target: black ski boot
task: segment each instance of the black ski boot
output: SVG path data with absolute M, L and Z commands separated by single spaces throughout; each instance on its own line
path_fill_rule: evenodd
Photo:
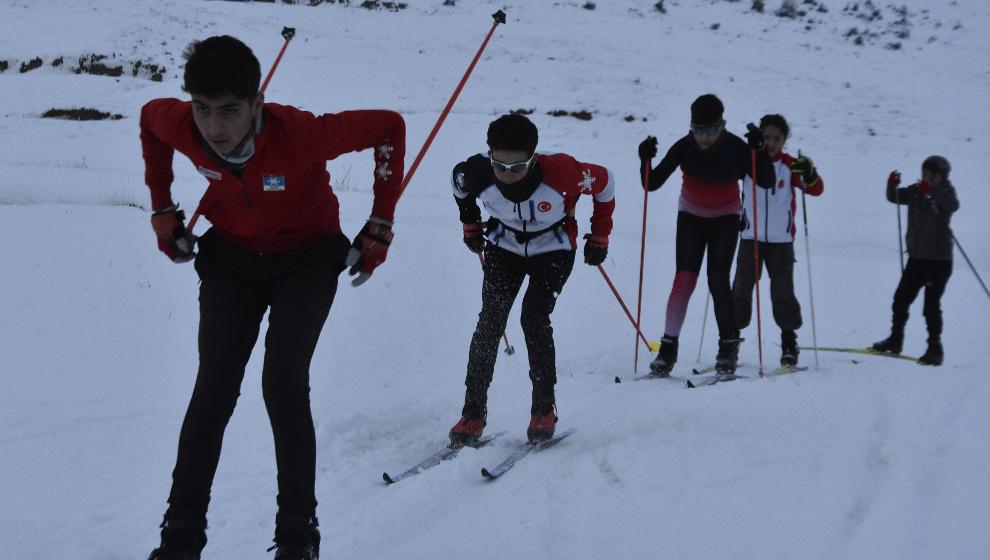
M 903 332 L 893 331 L 889 337 L 872 345 L 872 350 L 883 353 L 900 354 L 903 346 Z
M 938 366 L 942 365 L 944 358 L 944 352 L 942 344 L 939 338 L 929 338 L 927 350 L 918 360 L 918 364 L 925 365 Z
M 656 357 L 650 364 L 651 374 L 663 376 L 669 375 L 677 361 L 678 351 L 678 337 L 665 335 L 660 342 L 660 348 Z
M 183 511 L 170 509 L 166 514 L 161 526 L 161 545 L 151 552 L 148 560 L 200 560 L 201 552 L 208 540 L 205 533 L 206 525 L 205 514 L 199 513 L 194 514 Z
M 799 351 L 797 341 L 797 335 L 795 331 L 785 330 L 781 332 L 781 352 L 780 365 L 785 367 L 792 366 L 796 366 L 798 362 Z
M 280 513 L 276 515 L 275 544 L 268 551 L 275 550 L 274 560 L 318 560 L 319 556 L 320 534 L 318 527 L 318 521 L 315 516 L 301 515 L 289 515 Z
M 734 375 L 737 366 L 739 346 L 743 339 L 740 339 L 737 332 L 734 336 L 726 338 L 720 339 L 719 343 L 719 347 L 716 359 L 716 372 L 720 375 Z

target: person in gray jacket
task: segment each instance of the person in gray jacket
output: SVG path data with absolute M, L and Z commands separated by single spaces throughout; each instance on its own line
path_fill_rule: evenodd
M 887 183 L 886 196 L 888 201 L 908 206 L 908 222 L 905 238 L 909 258 L 893 297 L 891 333 L 889 337 L 872 345 L 873 350 L 888 353 L 900 353 L 903 345 L 904 330 L 909 314 L 909 308 L 923 286 L 925 288 L 924 313 L 928 334 L 928 348 L 918 361 L 922 365 L 942 365 L 944 354 L 941 338 L 943 324 L 940 300 L 952 271 L 953 239 L 950 227 L 951 216 L 960 207 L 955 190 L 949 180 L 951 166 L 946 158 L 936 155 L 926 158 L 922 165 L 922 180 L 905 188 L 899 188 L 901 177 L 898 171 L 891 172 Z

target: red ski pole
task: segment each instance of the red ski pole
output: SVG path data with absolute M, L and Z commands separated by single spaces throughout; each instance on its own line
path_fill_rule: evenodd
M 643 215 L 640 258 L 639 279 L 636 320 L 637 330 L 641 325 L 641 316 L 643 285 L 645 256 L 645 246 L 647 217 L 649 186 L 649 179 L 652 166 L 652 161 L 647 159 L 643 180 L 644 199 L 643 206 Z M 639 347 L 638 343 L 634 338 L 634 374 L 638 372 L 638 355 Z
M 634 319 L 628 308 L 622 299 L 617 290 L 602 266 L 603 265 L 597 265 L 598 269 L 620 305 L 632 324 L 639 338 L 647 348 L 648 350 L 652 351 L 651 345 L 641 331 L 638 324 Z
M 281 34 L 285 41 L 259 90 L 259 95 L 264 93 L 288 46 L 295 34 L 295 28 L 283 27 Z M 187 230 L 191 233 L 201 214 L 199 205 L 187 225 Z
M 498 25 L 506 23 L 506 14 L 500 10 L 491 16 L 495 19 L 491 28 L 445 107 L 402 181 L 399 190 L 400 195 L 406 188 L 422 160 L 456 100 L 490 40 Z
M 758 352 L 759 358 L 759 374 L 762 379 L 765 375 L 762 348 L 762 334 L 761 315 L 759 282 L 762 268 L 759 258 L 758 216 L 757 191 L 757 181 L 756 150 L 751 148 L 751 167 L 753 207 L 754 249 L 754 270 L 756 301 L 757 329 Z

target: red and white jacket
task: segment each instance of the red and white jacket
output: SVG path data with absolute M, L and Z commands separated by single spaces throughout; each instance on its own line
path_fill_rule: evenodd
M 290 106 L 268 103 L 263 106 L 263 129 L 254 137 L 255 151 L 238 175 L 220 165 L 208 155 L 193 119 L 190 102 L 176 99 L 155 99 L 146 104 L 141 111 L 140 134 L 146 169 L 145 179 L 151 193 L 152 208 L 159 209 L 173 205 L 171 186 L 174 179 L 172 165 L 174 150 L 183 153 L 210 183 L 198 207 L 219 234 L 249 251 L 261 254 L 285 252 L 321 238 L 341 233 L 338 201 L 330 186 L 326 162 L 346 153 L 375 147 L 373 216 L 389 221 L 393 219 L 404 171 L 405 123 L 398 113 L 381 110 L 350 111 L 317 116 Z
M 771 188 L 756 188 L 756 197 L 757 231 L 760 242 L 779 243 L 792 243 L 796 232 L 796 214 L 797 198 L 796 189 L 803 186 L 807 195 L 820 196 L 824 189 L 824 183 L 820 176 L 810 185 L 804 186 L 802 180 L 799 176 L 793 174 L 790 167 L 795 158 L 781 151 L 773 159 L 776 176 L 776 184 Z M 753 191 L 752 179 L 748 174 L 744 179 L 742 193 L 742 206 L 744 213 L 744 222 L 741 237 L 750 241 L 754 238 Z
M 455 166 L 453 173 L 453 192 L 458 204 L 462 223 L 476 223 L 481 221 L 481 213 L 475 201 L 480 199 L 491 219 L 485 235 L 489 243 L 522 256 L 531 256 L 558 250 L 576 250 L 578 229 L 573 215 L 578 198 L 583 194 L 592 195 L 594 208 L 590 221 L 592 235 L 607 240 L 613 225 L 612 219 L 615 203 L 615 189 L 611 172 L 603 166 L 581 162 L 566 154 L 537 154 L 533 168 L 525 179 L 516 184 L 505 186 L 496 184 L 488 156 L 478 154 Z

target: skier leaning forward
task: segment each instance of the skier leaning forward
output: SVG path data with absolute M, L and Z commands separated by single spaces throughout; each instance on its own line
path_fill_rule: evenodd
M 765 266 L 770 278 L 770 293 L 774 318 L 781 331 L 781 366 L 797 365 L 799 351 L 796 332 L 802 325 L 801 307 L 794 293 L 793 275 L 795 256 L 793 243 L 796 232 L 796 189 L 801 189 L 810 196 L 820 196 L 824 189 L 824 184 L 810 158 L 801 153 L 797 159 L 782 150 L 790 132 L 786 119 L 782 115 L 772 114 L 761 118 L 760 129 L 776 172 L 776 187 L 756 190 L 757 222 L 756 227 L 759 238 L 759 268 Z M 743 224 L 732 289 L 736 327 L 741 330 L 749 326 L 752 315 L 752 296 L 755 280 L 753 239 L 754 235 L 753 202 L 746 199 L 753 191 L 751 178 L 748 174 L 743 183 Z
M 775 183 L 774 167 L 765 149 L 760 131 L 754 127 L 747 135 L 748 143 L 725 129 L 724 106 L 715 95 L 707 94 L 697 98 L 691 106 L 691 128 L 689 133 L 673 144 L 658 166 L 650 171 L 648 189 L 658 190 L 679 166 L 683 173 L 676 232 L 676 272 L 666 309 L 666 322 L 660 350 L 651 364 L 651 371 L 657 374 L 668 374 L 676 364 L 680 332 L 706 251 L 708 255 L 707 274 L 720 337 L 716 364 L 718 374 L 731 374 L 735 371 L 740 339 L 735 323 L 730 281 L 730 272 L 739 234 L 740 208 L 739 180 L 749 174 L 751 165 L 750 150 L 756 149 L 758 186 L 771 189 Z M 646 174 L 649 162 L 657 153 L 657 138 L 649 137 L 640 144 L 641 176 Z
M 552 438 L 557 420 L 554 389 L 556 381 L 555 349 L 550 316 L 575 261 L 577 228 L 573 210 L 581 194 L 592 195 L 594 208 L 583 256 L 587 265 L 600 265 L 606 256 L 614 206 L 614 189 L 611 173 L 603 166 L 580 162 L 565 154 L 535 154 L 539 134 L 535 125 L 522 115 L 514 114 L 501 117 L 490 124 L 487 135 L 488 155 L 478 154 L 456 165 L 453 171 L 453 189 L 463 227 L 464 241 L 469 249 L 483 257 L 482 307 L 469 351 L 462 417 L 450 431 L 451 444 L 469 443 L 481 436 L 486 422 L 487 391 L 492 380 L 499 342 L 512 305 L 527 275 L 530 279 L 522 302 L 521 321 L 528 352 L 532 390 L 531 421 L 526 432 L 531 442 Z M 479 198 L 491 217 L 484 228 L 482 223 Z
M 224 431 L 233 411 L 264 314 L 269 312 L 262 380 L 264 399 L 273 430 L 278 479 L 275 554 L 276 560 L 312 560 L 318 557 L 320 537 L 315 512 L 315 436 L 309 396 L 309 365 L 335 295 L 339 274 L 349 263 L 360 284 L 385 260 L 403 172 L 405 126 L 401 115 L 390 111 L 353 111 L 317 116 L 290 106 L 265 103 L 259 90 L 260 62 L 243 42 L 225 35 L 192 43 L 185 53 L 184 87 L 192 100 L 157 99 L 145 104 L 140 115 L 141 140 L 153 210 L 151 221 L 161 250 L 175 262 L 194 261 L 200 279 L 199 368 L 193 394 L 181 428 L 171 490 L 161 529 L 161 545 L 152 552 L 149 560 L 198 560 L 206 541 L 206 515 Z M 325 162 L 341 154 L 375 147 L 374 201 L 370 219 L 351 245 L 339 226 L 339 203 L 330 186 Z M 210 182 L 200 207 L 213 226 L 199 240 L 199 254 L 192 253 L 192 240 L 171 197 L 173 152 L 183 153 Z

